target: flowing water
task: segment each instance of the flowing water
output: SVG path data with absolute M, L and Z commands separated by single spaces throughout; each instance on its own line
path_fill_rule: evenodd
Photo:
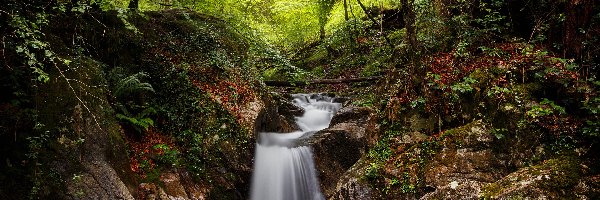
M 305 110 L 303 116 L 296 118 L 296 122 L 301 130 L 291 133 L 259 133 L 259 141 L 256 145 L 256 150 L 250 197 L 253 200 L 320 200 L 324 198 L 320 190 L 314 163 L 312 150 L 310 146 L 302 145 L 299 141 L 307 138 L 317 131 L 327 128 L 333 116 L 341 106 L 339 103 L 334 103 L 333 98 L 321 95 L 313 94 L 295 94 L 293 103 Z

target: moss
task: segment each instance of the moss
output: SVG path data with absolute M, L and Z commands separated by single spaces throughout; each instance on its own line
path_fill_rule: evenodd
M 476 70 L 472 72 L 469 76 L 470 77 L 476 80 L 477 80 L 476 87 L 481 88 L 485 87 L 490 84 L 490 83 L 495 76 L 487 70 L 483 69 L 476 69 Z
M 543 165 L 536 167 L 540 170 L 547 170 L 551 171 L 551 181 L 546 181 L 541 183 L 541 187 L 550 190 L 563 189 L 575 186 L 580 178 L 581 173 L 580 170 L 579 160 L 574 157 L 563 157 L 556 159 L 551 159 L 544 162 Z
M 581 172 L 579 168 L 579 161 L 576 157 L 566 156 L 556 158 L 547 160 L 535 166 L 523 168 L 513 173 L 494 183 L 489 184 L 483 188 L 482 197 L 486 199 L 507 198 L 517 197 L 521 195 L 529 196 L 544 195 L 551 197 L 565 197 L 572 192 L 574 187 L 580 179 Z
M 486 124 L 481 120 L 477 120 L 462 126 L 452 129 L 445 131 L 441 134 L 440 139 L 449 142 L 453 142 L 457 144 L 465 142 L 470 143 L 479 140 L 476 138 L 480 137 L 485 136 L 490 134 L 490 131 L 486 128 Z

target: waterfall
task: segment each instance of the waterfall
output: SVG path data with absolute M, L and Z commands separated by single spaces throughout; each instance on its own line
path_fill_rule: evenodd
M 333 116 L 341 106 L 339 103 L 334 103 L 331 97 L 315 94 L 295 94 L 293 103 L 305 110 L 303 116 L 296 118 L 296 122 L 301 130 L 291 133 L 259 133 L 259 141 L 256 145 L 254 168 L 252 178 L 250 199 L 255 200 L 322 200 L 324 198 L 320 190 L 314 163 L 312 150 L 310 146 L 296 144 L 299 139 L 303 139 L 309 137 L 315 132 L 327 128 Z

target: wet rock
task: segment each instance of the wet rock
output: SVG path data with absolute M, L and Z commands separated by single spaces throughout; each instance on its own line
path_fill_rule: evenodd
M 273 93 L 272 97 L 263 97 L 263 102 L 265 102 L 265 105 L 257 115 L 254 128 L 256 133 L 261 132 L 273 132 L 286 133 L 295 131 L 299 129 L 295 122 L 295 117 L 303 115 L 304 110 L 300 108 L 289 102 L 289 100 L 285 97 L 274 94 Z
M 58 140 L 57 157 L 50 165 L 52 170 L 66 178 L 65 185 L 66 189 L 59 192 L 64 192 L 67 199 L 134 199 L 131 192 L 134 187 L 132 174 L 128 167 L 127 158 L 125 153 L 125 144 L 121 137 L 122 133 L 116 122 L 111 117 L 106 115 L 102 109 L 110 106 L 103 102 L 96 107 L 89 108 L 94 114 L 94 116 L 87 115 L 85 107 L 80 104 L 73 106 L 70 125 L 75 133 L 82 139 L 83 143 L 78 145 L 71 139 L 67 137 L 63 137 Z M 65 109 L 64 105 L 49 103 L 47 107 L 42 112 L 52 112 Z M 48 84 L 47 87 L 56 89 L 60 85 L 54 84 Z M 96 120 L 104 120 L 105 123 L 99 124 Z M 47 118 L 48 121 L 54 121 L 57 119 Z M 60 115 L 51 115 L 54 117 L 60 117 Z
M 322 190 L 325 196 L 328 197 L 332 195 L 340 177 L 358 161 L 364 152 L 366 146 L 366 142 L 364 139 L 354 138 L 351 133 L 341 130 L 324 130 L 315 134 L 315 136 L 311 141 L 314 151 L 316 167 L 319 173 L 319 178 Z
M 438 187 L 435 192 L 429 193 L 421 197 L 420 199 L 444 199 L 448 198 L 461 199 L 479 199 L 480 190 L 482 183 L 478 181 L 462 180 L 460 181 L 452 181 L 447 185 Z
M 368 145 L 370 146 L 377 142 L 377 134 L 376 134 L 379 130 L 379 126 L 377 123 L 377 118 L 375 113 L 372 109 L 361 107 L 351 107 L 344 107 L 339 110 L 333 118 L 328 129 L 331 130 L 342 130 L 346 131 L 350 133 L 352 137 L 360 139 L 365 139 Z
M 364 156 L 346 172 L 340 177 L 333 193 L 328 199 L 341 200 L 355 200 L 372 199 L 375 191 L 372 190 L 364 179 L 363 174 L 368 167 L 370 162 L 367 162 Z
M 396 138 L 394 150 L 398 153 L 388 161 L 383 168 L 383 176 L 387 178 L 377 183 L 391 188 L 387 198 L 400 199 L 478 199 L 484 186 L 501 178 L 510 172 L 498 169 L 507 169 L 506 165 L 497 156 L 493 148 L 494 137 L 491 133 L 489 125 L 481 121 L 475 121 L 464 126 L 446 131 L 439 137 L 428 137 L 418 132 L 409 132 Z M 391 180 L 397 180 L 394 185 Z
M 342 123 L 352 123 L 358 126 L 359 125 L 366 125 L 367 120 L 371 117 L 372 110 L 368 108 L 360 107 L 355 107 L 351 106 L 349 107 L 344 107 L 339 110 L 333 118 L 330 124 L 330 128 L 334 128 L 338 125 Z
M 123 199 L 134 200 L 133 196 L 129 193 L 128 189 L 125 185 L 119 178 L 117 174 L 109 164 L 103 161 L 97 161 L 84 164 L 85 168 L 84 172 L 72 176 L 67 182 L 67 193 L 74 199 Z
M 343 104 L 349 101 L 350 100 L 349 98 L 341 97 L 336 97 L 333 99 L 333 103 L 339 103 Z
M 408 115 L 404 120 L 404 124 L 407 124 L 409 130 L 414 131 L 425 131 L 429 132 L 433 131 L 435 127 L 433 126 L 438 123 L 436 118 L 435 118 L 431 116 L 422 116 L 421 114 L 415 113 L 416 114 Z
M 369 141 L 369 137 L 376 128 L 373 111 L 367 108 L 347 107 L 339 110 L 332 120 L 328 129 L 317 132 L 313 138 L 308 141 L 313 145 L 316 167 L 319 172 L 319 177 L 322 191 L 326 198 L 349 199 L 359 199 L 363 197 L 367 197 L 370 193 L 368 187 L 360 182 L 358 172 L 353 171 L 349 171 L 365 153 Z M 357 169 L 362 166 L 356 166 Z

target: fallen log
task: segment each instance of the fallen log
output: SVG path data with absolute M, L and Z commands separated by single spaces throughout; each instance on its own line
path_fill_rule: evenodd
M 374 76 L 370 77 L 353 78 L 331 79 L 321 79 L 305 81 L 264 81 L 267 86 L 284 87 L 297 87 L 316 84 L 338 84 L 342 83 L 363 82 L 369 82 L 378 80 L 382 77 L 380 76 Z

